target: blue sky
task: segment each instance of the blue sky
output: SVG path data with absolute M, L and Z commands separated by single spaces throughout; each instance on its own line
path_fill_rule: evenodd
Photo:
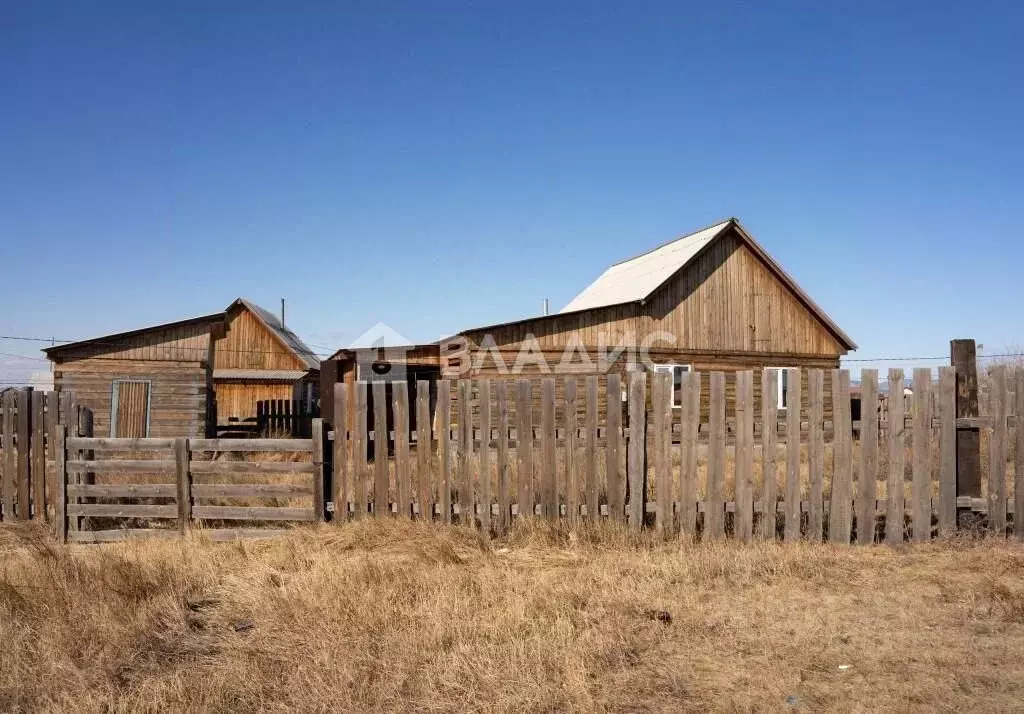
M 538 314 L 544 296 L 558 309 L 611 263 L 733 214 L 861 346 L 855 357 L 946 355 L 950 337 L 974 336 L 990 353 L 1022 345 L 1023 250 L 1017 214 L 1022 202 L 1024 9 L 1013 3 L 597 3 L 587 2 L 59 3 L 6 1 L 0 5 L 0 144 L 1 334 L 82 338 L 217 311 L 241 294 L 272 309 L 286 296 L 290 326 L 317 349 L 329 353 L 381 320 L 411 339 L 426 341 L 471 326 Z M 0 339 L 0 380 L 14 381 L 46 365 L 9 356 L 39 356 L 37 343 Z

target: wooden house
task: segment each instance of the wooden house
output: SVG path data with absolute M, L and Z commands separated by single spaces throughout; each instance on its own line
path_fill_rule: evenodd
M 441 374 L 447 378 L 540 376 L 546 374 L 603 374 L 641 369 L 672 372 L 677 386 L 683 373 L 693 370 L 703 373 L 705 395 L 709 371 L 755 369 L 755 409 L 760 410 L 760 369 L 765 368 L 837 368 L 841 357 L 857 347 L 848 335 L 810 298 L 734 217 L 609 267 L 558 313 L 469 329 L 441 343 Z M 727 412 L 733 412 L 735 379 L 727 375 Z M 825 413 L 831 412 L 831 378 L 825 372 Z M 781 409 L 787 407 L 784 371 L 776 399 Z M 802 402 L 807 403 L 806 375 Z
M 318 360 L 311 350 L 271 313 L 244 299 L 237 299 L 222 312 L 48 348 L 44 352 L 54 364 L 54 384 L 56 391 L 70 391 L 78 403 L 93 410 L 94 435 L 117 437 L 163 437 L 216 435 L 220 428 L 248 423 L 256 418 L 256 401 L 270 399 L 315 398 L 318 382 Z

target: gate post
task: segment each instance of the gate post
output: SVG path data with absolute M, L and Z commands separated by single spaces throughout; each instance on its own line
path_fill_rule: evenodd
M 55 479 L 58 486 L 58 492 L 55 501 L 55 511 L 56 531 L 59 542 L 67 543 L 67 530 L 68 526 L 66 514 L 67 510 L 67 495 L 68 475 L 66 465 L 67 448 L 66 450 L 67 428 L 64 424 L 57 424 L 54 430 L 55 437 Z
M 189 532 L 192 513 L 192 482 L 189 463 L 190 455 L 189 440 L 185 438 L 177 438 L 174 443 L 174 453 L 176 469 L 178 524 L 180 535 L 185 536 Z
M 953 339 L 951 343 L 951 363 L 956 372 L 956 418 L 976 418 L 980 417 L 976 357 L 976 344 L 974 339 Z M 958 426 L 956 430 L 956 493 L 958 497 L 981 498 L 981 488 L 980 429 L 976 426 Z M 967 528 L 973 520 L 971 507 L 957 509 L 957 528 Z
M 314 467 L 313 480 L 313 509 L 317 521 L 322 522 L 326 520 L 325 487 L 324 481 L 325 477 L 324 462 L 324 425 L 323 418 L 312 418 L 312 459 Z

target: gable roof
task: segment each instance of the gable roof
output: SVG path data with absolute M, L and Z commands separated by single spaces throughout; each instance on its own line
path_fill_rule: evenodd
M 734 229 L 737 236 L 826 328 L 847 350 L 855 350 L 857 345 L 797 284 L 743 227 L 737 218 L 733 217 L 681 237 L 638 256 L 612 265 L 559 312 L 545 316 L 537 316 L 465 330 L 458 334 L 463 334 L 534 321 L 554 319 L 567 314 L 633 303 L 642 304 L 667 282 L 694 261 L 720 237 Z
M 643 301 L 676 273 L 687 265 L 693 258 L 731 225 L 731 221 L 725 221 L 680 238 L 633 258 L 612 265 L 563 308 L 559 313 L 566 313 L 627 303 Z
M 238 298 L 226 308 L 225 313 L 237 306 L 241 306 L 253 313 L 262 324 L 291 352 L 309 369 L 319 369 L 319 357 L 293 332 L 284 326 L 274 314 L 267 310 L 244 298 Z
M 126 346 L 123 341 L 146 333 L 196 324 L 212 323 L 224 320 L 224 313 L 213 314 L 145 327 L 95 338 L 87 339 L 46 348 L 42 350 L 50 358 L 61 355 L 65 352 L 88 346 L 97 346 L 122 347 Z

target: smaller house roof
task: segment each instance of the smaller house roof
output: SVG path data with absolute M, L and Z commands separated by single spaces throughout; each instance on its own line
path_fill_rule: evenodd
M 223 321 L 224 313 L 213 314 L 145 327 L 95 338 L 71 342 L 43 349 L 42 351 L 50 358 L 63 354 L 64 352 L 87 346 L 106 346 L 115 347 L 120 346 L 122 341 L 148 332 L 185 326 L 195 324 Z
M 213 370 L 212 377 L 216 380 L 226 380 L 233 379 L 249 381 L 253 380 L 276 381 L 295 381 L 304 377 L 308 372 L 304 370 L 269 370 L 224 368 Z
M 236 306 L 243 306 L 253 313 L 277 338 L 305 364 L 308 369 L 319 369 L 319 356 L 293 332 L 284 326 L 274 314 L 267 310 L 244 298 L 238 298 L 229 305 L 227 311 Z

